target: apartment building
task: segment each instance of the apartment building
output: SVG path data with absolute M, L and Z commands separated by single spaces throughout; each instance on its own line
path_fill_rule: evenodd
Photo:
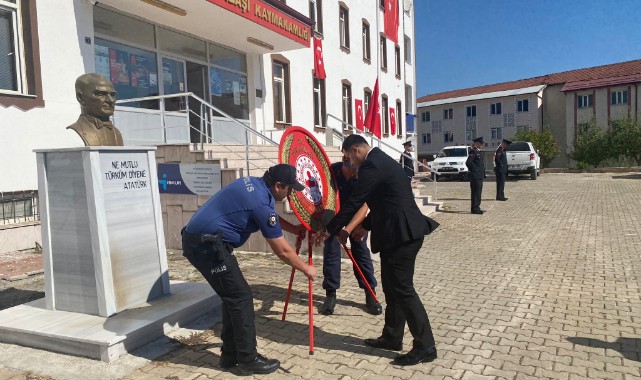
M 402 143 L 412 135 L 415 110 L 414 13 L 412 1 L 360 0 L 348 1 L 326 0 L 100 0 L 0 0 L 0 117 L 2 129 L 0 171 L 0 228 L 8 229 L 29 222 L 37 229 L 37 194 L 36 157 L 33 150 L 82 146 L 82 142 L 74 132 L 64 128 L 76 121 L 80 110 L 75 97 L 74 83 L 79 74 L 98 72 L 113 82 L 119 100 L 190 93 L 231 116 L 233 121 L 213 111 L 203 115 L 203 105 L 180 98 L 131 101 L 117 105 L 113 123 L 122 131 L 126 146 L 203 143 L 233 144 L 245 138 L 243 130 L 232 128 L 237 121 L 277 142 L 288 126 L 301 126 L 313 132 L 319 141 L 335 146 L 330 130 L 351 132 L 360 114 L 367 112 L 377 77 L 379 82 L 383 131 L 381 148 L 392 154 L 394 149 L 402 151 Z M 397 42 L 392 41 L 385 32 L 386 6 L 391 3 L 398 5 Z M 322 48 L 324 79 L 315 69 L 315 50 Z M 355 107 L 357 100 L 364 105 L 360 110 Z M 203 118 L 211 124 L 203 127 Z M 4 235 L 0 230 L 0 247 Z
M 511 139 L 518 130 L 540 130 L 545 126 L 549 126 L 556 142 L 561 150 L 561 155 L 551 163 L 551 167 L 566 167 L 572 163 L 569 157 L 580 125 L 595 120 L 597 125 L 603 128 L 611 128 L 616 121 L 626 117 L 639 117 L 638 85 L 641 81 L 641 60 L 626 62 L 550 74 L 538 77 L 423 96 L 417 100 L 417 151 L 420 158 L 427 158 L 438 153 L 446 145 L 470 145 L 474 137 L 483 136 L 485 142 L 484 151 L 493 152 L 503 138 Z

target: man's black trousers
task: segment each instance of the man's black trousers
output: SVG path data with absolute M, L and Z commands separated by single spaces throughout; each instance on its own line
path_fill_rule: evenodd
M 389 342 L 402 343 L 406 321 L 414 340 L 413 347 L 419 349 L 435 347 L 435 342 L 427 313 L 414 287 L 413 280 L 416 256 L 423 243 L 423 239 L 418 239 L 399 246 L 381 251 L 381 279 L 386 302 L 385 321 L 382 337 Z
M 239 362 L 248 362 L 254 360 L 257 354 L 257 347 L 253 298 L 250 288 L 241 272 L 235 256 L 231 254 L 225 255 L 224 261 L 214 261 L 211 254 L 207 254 L 206 249 L 190 249 L 183 235 L 183 254 L 189 261 L 204 277 L 213 289 L 220 297 L 222 301 L 222 321 L 223 325 L 221 335 L 223 343 L 221 350 L 223 356 L 236 357 Z
M 471 211 L 479 211 L 480 209 L 481 200 L 483 184 L 483 179 L 476 179 L 470 178 L 471 198 Z
M 504 190 L 506 178 L 506 173 L 502 173 L 497 171 L 496 174 L 496 187 L 497 185 L 496 198 L 497 200 L 504 199 L 505 199 Z
M 341 256 L 342 247 L 336 237 L 331 237 L 325 241 L 323 252 L 323 271 L 324 279 L 322 285 L 323 289 L 330 290 L 336 290 L 340 288 Z M 370 286 L 373 290 L 377 285 L 370 251 L 367 246 L 367 234 L 361 242 L 350 237 L 351 252 L 355 260 Z M 354 274 L 361 289 L 366 289 L 366 285 L 354 266 Z

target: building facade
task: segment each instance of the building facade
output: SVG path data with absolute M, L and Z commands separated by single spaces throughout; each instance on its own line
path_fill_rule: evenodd
M 610 128 L 618 120 L 628 117 L 637 118 L 639 114 L 638 85 L 641 81 L 641 60 L 626 62 L 551 74 L 544 76 L 423 96 L 417 100 L 418 116 L 417 136 L 419 157 L 428 159 L 439 152 L 446 145 L 470 145 L 474 137 L 483 136 L 485 142 L 484 151 L 493 152 L 503 138 L 511 139 L 518 130 L 540 130 L 544 127 L 549 127 L 558 146 L 561 150 L 561 155 L 551 163 L 551 167 L 566 167 L 573 163 L 569 157 L 580 126 L 594 121 L 601 128 Z
M 74 132 L 64 129 L 78 118 L 80 109 L 75 97 L 74 81 L 82 73 L 98 72 L 114 83 L 118 99 L 142 98 L 191 92 L 233 118 L 276 141 L 287 126 L 301 126 L 315 133 L 319 141 L 327 142 L 327 128 L 349 132 L 357 119 L 356 99 L 362 101 L 366 112 L 377 77 L 380 87 L 383 123 L 382 149 L 402 151 L 402 143 L 412 135 L 415 110 L 414 11 L 411 1 L 398 1 L 398 43 L 392 42 L 383 31 L 388 1 L 283 0 L 0 0 L 0 53 L 0 78 L 0 117 L 2 128 L 0 171 L 0 191 L 4 196 L 3 215 L 16 214 L 15 194 L 33 194 L 37 188 L 35 150 L 81 146 L 82 142 Z M 203 142 L 203 129 L 191 116 L 199 111 L 176 98 L 163 100 L 142 100 L 116 105 L 115 125 L 122 131 L 127 145 Z M 165 128 L 161 139 L 144 130 L 160 112 L 175 112 L 179 121 L 173 130 Z M 229 136 L 216 135 L 215 126 L 230 122 L 214 112 L 207 115 L 213 126 L 206 136 L 212 143 L 227 143 Z M 326 78 L 320 80 L 315 70 L 315 38 L 321 41 Z M 395 119 L 396 131 L 391 134 L 392 114 Z M 0 225 L 10 223 L 4 217 Z

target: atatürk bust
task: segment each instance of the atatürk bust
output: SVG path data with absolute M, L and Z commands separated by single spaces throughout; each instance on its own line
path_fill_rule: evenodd
M 111 82 L 101 75 L 94 73 L 89 73 L 79 76 L 75 82 L 76 98 L 81 106 L 81 115 L 75 123 L 67 127 L 67 129 L 72 129 L 81 137 L 86 146 L 124 146 L 121 133 L 113 124 L 109 118 L 113 115 L 115 107 L 115 90 Z

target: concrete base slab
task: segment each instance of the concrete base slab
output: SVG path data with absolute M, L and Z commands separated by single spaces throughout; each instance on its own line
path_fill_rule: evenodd
M 9 343 L 110 362 L 116 359 L 121 355 L 162 336 L 172 330 L 183 326 L 215 308 L 220 308 L 221 301 L 208 284 L 172 282 L 170 288 L 171 294 L 151 302 L 145 306 L 124 311 L 108 318 L 78 313 L 44 309 L 46 300 L 42 299 L 0 311 L 0 342 Z

